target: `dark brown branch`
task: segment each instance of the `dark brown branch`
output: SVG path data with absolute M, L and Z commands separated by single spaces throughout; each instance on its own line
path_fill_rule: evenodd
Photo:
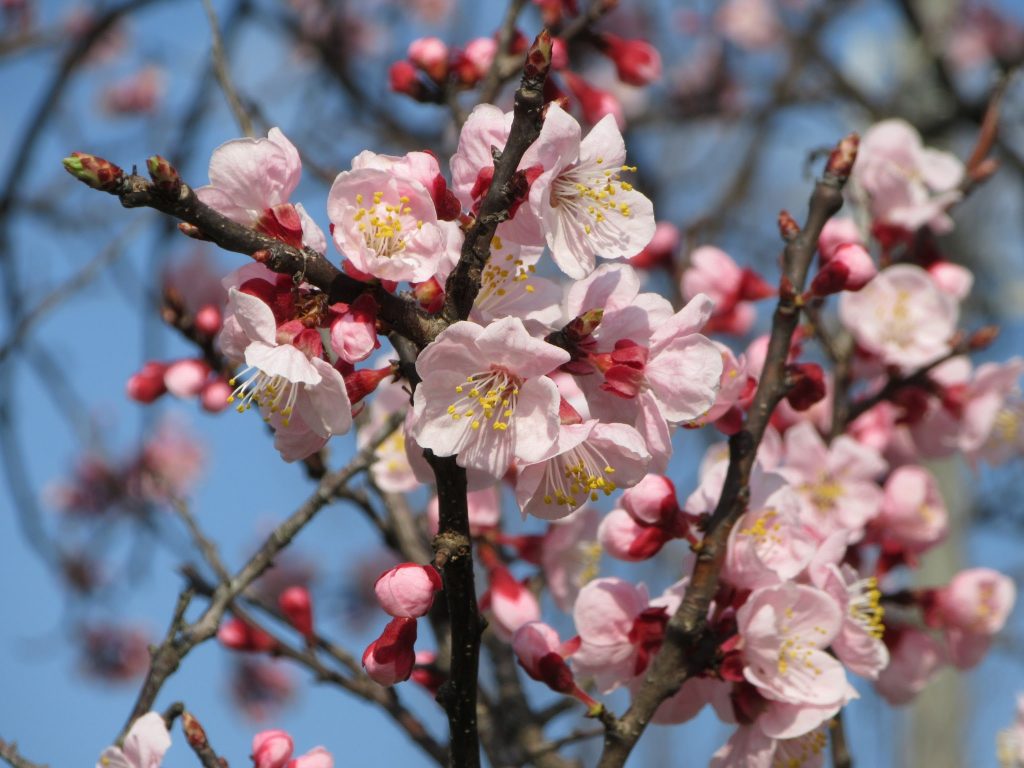
M 847 745 L 842 717 L 842 713 L 840 710 L 829 723 L 830 739 L 830 744 L 833 768 L 852 768 L 853 764 L 852 758 Z
M 13 768 L 47 768 L 46 764 L 40 764 L 32 762 L 22 756 L 19 752 L 15 742 L 6 742 L 0 738 L 0 758 L 6 762 Z
M 229 219 L 200 201 L 192 188 L 182 183 L 176 191 L 166 192 L 144 177 L 132 174 L 124 176 L 111 191 L 126 208 L 149 207 L 169 215 L 196 228 L 204 236 L 226 250 L 252 256 L 275 272 L 291 275 L 324 291 L 331 302 L 351 302 L 364 292 L 372 295 L 380 308 L 380 318 L 422 348 L 434 338 L 444 326 L 439 319 L 426 314 L 416 303 L 391 294 L 378 285 L 359 282 L 344 273 L 324 256 L 311 249 L 299 249 Z
M 774 410 L 788 389 L 786 365 L 792 339 L 800 318 L 799 298 L 824 225 L 842 206 L 842 190 L 856 153 L 857 140 L 854 135 L 841 142 L 830 158 L 823 176 L 814 187 L 804 228 L 784 247 L 780 296 L 774 315 L 765 366 L 744 428 L 730 439 L 730 461 L 722 493 L 699 547 L 690 584 L 682 603 L 667 625 L 665 642 L 648 669 L 642 686 L 621 719 L 607 718 L 604 750 L 599 763 L 600 768 L 611 768 L 623 765 L 660 704 L 679 689 L 684 682 L 714 664 L 717 640 L 707 632 L 706 616 L 717 587 L 730 530 L 746 509 L 749 493 L 749 481 L 758 447 Z

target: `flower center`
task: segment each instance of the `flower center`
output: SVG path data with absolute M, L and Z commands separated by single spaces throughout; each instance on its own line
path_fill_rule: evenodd
M 767 508 L 750 527 L 739 530 L 738 535 L 749 536 L 755 539 L 758 544 L 768 542 L 776 544 L 782 544 L 784 540 L 780 537 L 781 523 L 775 522 L 778 515 L 775 509 Z
M 601 452 L 585 441 L 550 460 L 545 468 L 543 483 L 544 504 L 564 506 L 574 509 L 582 505 L 588 497 L 593 501 L 597 501 L 601 491 L 608 497 L 618 486 L 610 477 L 615 471 Z
M 299 390 L 299 384 L 279 375 L 270 375 L 259 369 L 250 366 L 236 376 L 231 378 L 229 384 L 237 386 L 227 399 L 228 404 L 239 401 L 235 408 L 237 412 L 241 413 L 250 409 L 254 403 L 261 409 L 267 408 L 270 414 L 280 413 L 283 418 L 282 425 L 287 428 Z M 240 379 L 250 373 L 249 378 L 237 384 Z
M 484 268 L 481 279 L 481 288 L 475 303 L 478 308 L 485 310 L 494 310 L 499 306 L 508 309 L 524 296 L 534 293 L 535 287 L 529 284 L 529 279 L 536 271 L 535 264 L 526 265 L 524 260 L 511 253 L 502 256 L 499 252 L 504 248 L 501 239 L 497 236 L 492 239 L 492 255 Z
M 366 246 L 381 256 L 389 258 L 405 250 L 407 238 L 405 232 L 412 228 L 421 229 L 424 221 L 412 219 L 412 209 L 408 204 L 410 200 L 408 196 L 401 196 L 397 205 L 383 202 L 383 191 L 374 191 L 371 205 L 364 206 L 364 197 L 361 193 L 356 195 L 357 210 L 354 220 Z
M 848 613 L 851 619 L 869 634 L 877 639 L 881 638 L 884 632 L 884 609 L 880 602 L 881 594 L 877 587 L 877 579 L 872 577 L 859 580 L 848 586 Z
M 616 169 L 603 168 L 604 158 L 597 158 L 594 163 L 576 165 L 562 172 L 553 183 L 550 203 L 552 207 L 563 207 L 572 216 L 587 222 L 584 226 L 585 233 L 590 234 L 595 226 L 600 227 L 606 223 L 610 214 L 627 218 L 633 216 L 629 203 L 616 201 L 616 191 L 630 192 L 634 187 L 618 178 L 622 172 L 635 172 L 637 167 L 624 165 Z
M 455 386 L 455 392 L 458 396 L 446 410 L 454 421 L 466 420 L 472 430 L 478 430 L 489 423 L 493 430 L 503 431 L 507 430 L 515 411 L 521 380 L 513 374 L 495 365 L 491 370 L 480 372 L 467 376 L 466 383 Z

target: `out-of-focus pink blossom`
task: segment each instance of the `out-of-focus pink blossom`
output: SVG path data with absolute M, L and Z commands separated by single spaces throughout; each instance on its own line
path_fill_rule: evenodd
M 956 575 L 946 587 L 935 592 L 926 615 L 930 624 L 943 628 L 947 640 L 951 663 L 964 670 L 976 665 L 988 650 L 993 635 L 1002 629 L 1015 602 L 1016 588 L 1011 578 L 989 568 L 975 568 L 962 571 Z
M 877 273 L 877 269 L 868 251 L 861 245 L 854 243 L 844 243 L 836 246 L 811 282 L 811 293 L 816 296 L 824 296 L 843 291 L 860 291 Z
M 388 624 L 380 637 L 372 642 L 366 649 L 362 657 L 362 664 L 367 673 L 374 681 L 383 686 L 390 686 L 408 679 L 412 672 L 415 661 L 414 645 L 417 637 L 416 618 L 396 617 Z
M 649 269 L 660 267 L 671 270 L 674 258 L 680 243 L 680 232 L 676 226 L 666 221 L 659 221 L 656 226 L 655 233 L 648 245 L 635 256 L 628 259 L 628 263 L 632 266 L 639 269 Z
M 926 271 L 914 265 L 900 264 L 883 270 L 857 293 L 844 292 L 840 298 L 839 313 L 844 326 L 849 330 L 862 348 L 878 356 L 883 363 L 909 369 L 930 363 L 948 351 L 958 318 L 958 308 L 955 299 L 938 289 Z
M 898 226 L 912 233 L 924 225 L 941 234 L 953 228 L 953 222 L 945 211 L 963 196 L 958 188 L 964 174 L 964 164 L 952 154 L 924 147 L 920 135 L 914 127 L 901 119 L 891 119 L 877 123 L 867 130 L 862 137 L 852 173 L 852 181 L 867 197 L 875 224 Z
M 948 261 L 937 261 L 927 266 L 927 271 L 940 289 L 958 301 L 963 301 L 969 294 L 974 282 L 973 273 L 965 267 Z
M 280 662 L 268 661 L 246 657 L 233 668 L 231 680 L 232 699 L 245 715 L 255 721 L 262 721 L 277 714 L 293 697 L 295 686 L 286 666 Z
M 585 122 L 591 125 L 596 125 L 604 118 L 609 116 L 613 118 L 620 131 L 625 128 L 626 122 L 620 102 L 608 91 L 595 87 L 581 76 L 567 69 L 560 73 L 570 92 L 579 104 Z
M 481 609 L 490 612 L 491 626 L 499 637 L 507 642 L 522 625 L 540 619 L 540 607 L 536 597 L 524 584 L 514 578 L 506 566 L 500 564 L 496 564 L 488 569 L 490 587 L 481 597 L 480 603 Z
M 426 614 L 432 606 L 435 593 L 443 588 L 441 576 L 432 565 L 420 565 L 413 563 L 403 563 L 381 574 L 374 586 L 374 590 L 381 607 L 392 616 L 417 618 Z
M 925 687 L 945 661 L 945 653 L 940 643 L 928 633 L 911 627 L 887 627 L 884 639 L 890 654 L 890 662 L 875 682 L 875 689 L 892 705 L 901 705 L 912 701 Z
M 146 66 L 126 78 L 115 83 L 104 90 L 102 97 L 103 108 L 110 114 L 120 115 L 143 114 L 156 112 L 164 93 L 164 72 L 157 66 Z
M 131 399 L 141 403 L 148 404 L 153 402 L 168 391 L 164 378 L 168 365 L 153 360 L 144 364 L 141 370 L 129 377 L 126 386 L 126 394 Z
M 150 659 L 149 650 L 150 637 L 146 632 L 138 628 L 105 624 L 86 628 L 82 631 L 81 664 L 84 671 L 89 676 L 106 681 L 122 682 L 130 680 L 144 673 L 148 668 Z
M 690 266 L 684 271 L 680 287 L 681 293 L 688 300 L 701 293 L 708 295 L 714 304 L 714 309 L 706 328 L 708 332 L 719 331 L 739 335 L 747 333 L 753 324 L 756 314 L 752 302 L 773 295 L 775 291 L 751 270 L 740 268 L 727 253 L 713 246 L 701 246 L 693 251 L 689 258 Z
M 658 50 L 648 41 L 640 39 L 625 39 L 610 33 L 603 33 L 598 40 L 603 53 L 610 58 L 615 65 L 618 77 L 625 83 L 636 86 L 646 86 L 660 79 L 662 72 L 662 62 Z
M 265 631 L 238 618 L 233 617 L 224 621 L 218 630 L 217 637 L 221 644 L 230 649 L 245 652 L 264 652 L 273 650 L 277 645 L 277 641 Z
M 715 28 L 721 35 L 742 48 L 756 50 L 768 48 L 776 44 L 781 38 L 783 30 L 773 0 L 726 0 L 717 10 L 714 18 Z
M 839 217 L 832 217 L 825 224 L 819 237 L 818 248 L 821 262 L 824 263 L 831 259 L 839 246 L 850 244 L 864 245 L 860 230 L 855 221 L 851 218 Z
M 444 81 L 448 72 L 449 51 L 447 45 L 440 39 L 436 37 L 424 37 L 411 41 L 407 53 L 409 61 L 426 73 L 435 82 L 440 83 Z
M 282 730 L 268 730 L 257 733 L 253 738 L 251 750 L 251 756 L 253 760 L 253 768 L 285 768 L 293 753 L 293 740 L 287 732 Z
M 177 397 L 185 399 L 193 397 L 199 394 L 206 384 L 211 370 L 209 364 L 202 360 L 196 359 L 183 359 L 170 364 L 164 374 L 164 382 L 168 392 Z
M 559 609 L 566 613 L 570 612 L 580 589 L 597 575 L 600 556 L 600 546 L 597 540 L 598 514 L 596 508 L 585 506 L 574 513 L 551 524 L 543 538 L 541 549 L 541 562 L 548 590 Z
M 159 768 L 165 753 L 171 745 L 171 738 L 162 716 L 156 712 L 148 712 L 134 721 L 125 738 L 123 747 L 111 746 L 104 750 L 96 764 L 96 768 Z
M 282 612 L 295 629 L 311 641 L 314 637 L 312 601 L 308 588 L 296 584 L 283 590 L 278 597 L 278 605 Z
M 883 542 L 893 542 L 911 553 L 921 553 L 944 540 L 948 530 L 948 516 L 946 507 L 934 477 L 926 468 L 915 465 L 904 465 L 891 472 L 885 483 L 884 495 L 880 512 L 872 526 Z

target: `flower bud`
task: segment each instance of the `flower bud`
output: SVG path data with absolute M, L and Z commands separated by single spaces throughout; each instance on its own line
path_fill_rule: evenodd
M 244 652 L 261 652 L 273 650 L 277 644 L 275 639 L 264 631 L 245 622 L 238 618 L 231 618 L 222 623 L 217 633 L 217 638 L 225 647 Z
M 252 749 L 253 768 L 285 768 L 293 753 L 293 740 L 287 732 L 282 730 L 266 730 L 253 736 Z
M 833 217 L 826 222 L 819 237 L 818 248 L 822 265 L 830 260 L 839 246 L 850 243 L 863 245 L 859 229 L 854 221 L 849 218 L 837 218 Z
M 193 749 L 201 749 L 209 746 L 207 736 L 202 726 L 190 712 L 186 711 L 181 714 L 182 722 L 182 728 L 188 742 Z
M 158 155 L 154 155 L 147 158 L 147 167 L 151 177 L 156 187 L 162 191 L 167 192 L 176 192 L 179 188 L 182 182 L 181 178 L 177 170 L 172 166 L 168 160 Z
M 492 65 L 497 51 L 497 43 L 492 37 L 482 37 L 471 40 L 455 58 L 452 68 L 459 83 L 471 87 L 484 78 Z
M 599 38 L 603 53 L 610 58 L 615 65 L 618 77 L 622 82 L 636 86 L 646 86 L 659 79 L 662 73 L 662 64 L 660 55 L 656 48 L 646 41 L 639 39 L 626 40 L 610 33 L 606 33 Z
M 433 566 L 403 563 L 385 572 L 375 581 L 374 590 L 381 607 L 392 616 L 414 618 L 425 615 L 431 608 L 435 593 L 443 588 L 441 576 Z
M 223 317 L 220 308 L 212 304 L 208 304 L 199 308 L 196 312 L 194 318 L 194 323 L 196 330 L 210 337 L 215 336 L 221 329 L 223 321 Z
M 124 175 L 123 169 L 106 160 L 87 153 L 73 152 L 70 156 L 63 159 L 64 168 L 79 180 L 93 188 L 102 191 L 112 192 L 118 187 Z
M 288 768 L 334 768 L 334 763 L 332 755 L 321 745 L 312 749 L 305 754 L 293 760 L 288 766 Z
M 200 393 L 200 403 L 202 408 L 208 412 L 217 413 L 227 408 L 229 404 L 228 399 L 233 391 L 233 387 L 222 377 L 218 377 L 214 379 L 209 380 Z
M 524 68 L 524 77 L 538 80 L 545 79 L 550 69 L 552 56 L 552 37 L 548 30 L 544 29 L 535 39 L 527 52 Z
M 820 297 L 843 291 L 857 291 L 864 287 L 878 272 L 870 255 L 862 245 L 855 243 L 844 243 L 836 247 L 829 258 L 823 265 L 811 283 L 811 293 L 815 296 Z
M 428 281 L 413 284 L 412 295 L 418 302 L 423 309 L 430 313 L 435 313 L 441 310 L 445 297 L 443 284 L 435 277 L 431 277 Z
M 197 359 L 183 359 L 175 362 L 168 366 L 164 374 L 163 379 L 167 391 L 176 397 L 186 399 L 198 395 L 204 387 L 208 379 L 211 369 L 205 361 Z
M 498 637 L 509 640 L 517 629 L 528 622 L 540 620 L 540 607 L 535 596 L 524 584 L 515 579 L 507 567 L 499 564 L 490 569 L 490 588 L 481 598 L 480 605 L 482 610 L 489 610 L 491 614 L 491 625 Z
M 148 404 L 153 402 L 168 391 L 164 378 L 168 366 L 162 363 L 152 361 L 144 364 L 142 370 L 132 375 L 126 383 L 126 393 L 129 398 L 138 402 Z
M 657 223 L 654 235 L 650 242 L 636 255 L 628 259 L 628 263 L 635 268 L 648 269 L 656 267 L 662 267 L 671 270 L 674 256 L 678 249 L 680 242 L 680 233 L 676 226 L 668 222 L 661 221 Z
M 425 86 L 420 80 L 415 66 L 407 60 L 400 60 L 393 63 L 389 69 L 389 87 L 394 92 L 404 94 L 418 101 L 424 100 L 426 92 Z
M 826 387 L 822 368 L 814 363 L 795 363 L 787 366 L 787 378 L 790 383 L 790 388 L 786 396 L 786 401 L 797 411 L 805 411 L 826 396 Z
M 830 155 L 826 165 L 825 173 L 844 181 L 849 177 L 857 156 L 859 145 L 859 136 L 854 132 L 842 139 Z
M 448 72 L 449 51 L 445 43 L 437 37 L 425 37 L 414 40 L 409 46 L 407 53 L 409 61 L 428 75 L 431 79 L 440 84 L 446 79 Z
M 314 639 L 312 604 L 310 593 L 305 587 L 296 585 L 283 590 L 277 599 L 279 607 L 291 625 L 303 635 L 308 641 Z
M 336 304 L 331 307 L 333 317 L 330 327 L 330 338 L 333 351 L 343 360 L 349 363 L 356 363 L 365 359 L 380 346 L 377 336 L 376 326 L 378 307 L 372 296 L 363 293 L 350 305 Z
M 372 642 L 366 649 L 362 657 L 362 664 L 367 673 L 374 681 L 383 686 L 390 686 L 408 679 L 412 672 L 415 662 L 414 646 L 417 635 L 416 618 L 396 617 L 388 624 L 380 637 Z
M 620 130 L 625 128 L 625 119 L 620 103 L 613 95 L 590 84 L 580 76 L 568 70 L 561 73 L 564 80 L 570 91 L 580 105 L 585 121 L 593 125 L 609 114 L 613 115 Z

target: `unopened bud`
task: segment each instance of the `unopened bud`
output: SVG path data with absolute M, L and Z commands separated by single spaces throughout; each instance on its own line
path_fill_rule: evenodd
M 549 30 L 543 29 L 528 50 L 524 70 L 524 79 L 542 80 L 546 78 L 550 70 L 552 55 L 552 38 Z
M 441 310 L 444 300 L 444 287 L 436 277 L 432 277 L 428 280 L 420 283 L 413 284 L 412 293 L 415 298 L 423 309 L 430 313 L 435 313 Z
M 178 228 L 181 233 L 189 237 L 197 240 L 206 241 L 210 239 L 196 226 L 186 222 L 178 222 Z
M 208 304 L 199 308 L 196 312 L 194 319 L 194 325 L 199 332 L 211 337 L 217 334 L 221 329 L 223 320 L 221 311 L 218 306 L 212 304 Z
M 778 226 L 781 237 L 786 242 L 790 242 L 795 239 L 800 232 L 800 228 L 797 222 L 787 210 L 781 210 L 778 216 Z
M 204 748 L 208 746 L 208 740 L 205 731 L 201 725 L 191 713 L 184 711 L 181 717 L 183 731 L 189 744 L 194 748 Z
M 785 398 L 796 411 L 805 411 L 825 397 L 826 391 L 823 369 L 815 363 L 797 363 L 787 366 L 787 380 L 791 386 Z
M 841 181 L 845 181 L 851 173 L 857 154 L 859 146 L 859 136 L 855 133 L 851 133 L 841 140 L 834 150 L 830 154 L 825 169 L 825 173 Z
M 304 586 L 293 586 L 284 590 L 278 598 L 278 604 L 282 612 L 295 629 L 299 631 L 308 641 L 314 638 L 312 606 L 312 600 L 309 592 Z
M 988 325 L 974 332 L 970 337 L 968 341 L 968 345 L 971 351 L 978 351 L 983 350 L 990 346 L 998 336 L 1000 331 L 999 327 L 995 325 Z
M 168 160 L 158 155 L 154 155 L 146 159 L 147 167 L 150 175 L 154 183 L 159 190 L 166 192 L 175 192 L 179 189 L 182 182 L 181 178 L 177 170 L 172 166 Z
M 448 72 L 449 51 L 446 45 L 439 37 L 425 37 L 414 40 L 409 46 L 407 53 L 409 61 L 428 75 L 431 79 L 440 84 L 446 79 Z
M 66 170 L 78 179 L 92 188 L 102 191 L 111 192 L 117 188 L 124 175 L 123 169 L 102 158 L 87 153 L 73 152 L 70 156 L 63 159 L 63 164 Z
M 389 87 L 394 92 L 404 94 L 418 101 L 424 100 L 426 89 L 423 83 L 420 79 L 415 65 L 407 60 L 400 60 L 393 63 L 389 69 Z
M 566 335 L 573 341 L 579 341 L 591 336 L 600 324 L 603 318 L 604 309 L 598 308 L 586 312 L 573 319 L 565 328 Z
M 380 383 L 396 374 L 396 368 L 392 364 L 379 369 L 363 369 L 357 370 L 348 375 L 344 376 L 344 381 L 351 405 L 355 405 L 377 389 Z
M 599 36 L 601 50 L 614 63 L 619 79 L 624 83 L 635 86 L 646 86 L 661 78 L 662 71 L 662 63 L 660 55 L 656 48 L 647 41 L 640 39 L 627 40 L 609 33 Z

